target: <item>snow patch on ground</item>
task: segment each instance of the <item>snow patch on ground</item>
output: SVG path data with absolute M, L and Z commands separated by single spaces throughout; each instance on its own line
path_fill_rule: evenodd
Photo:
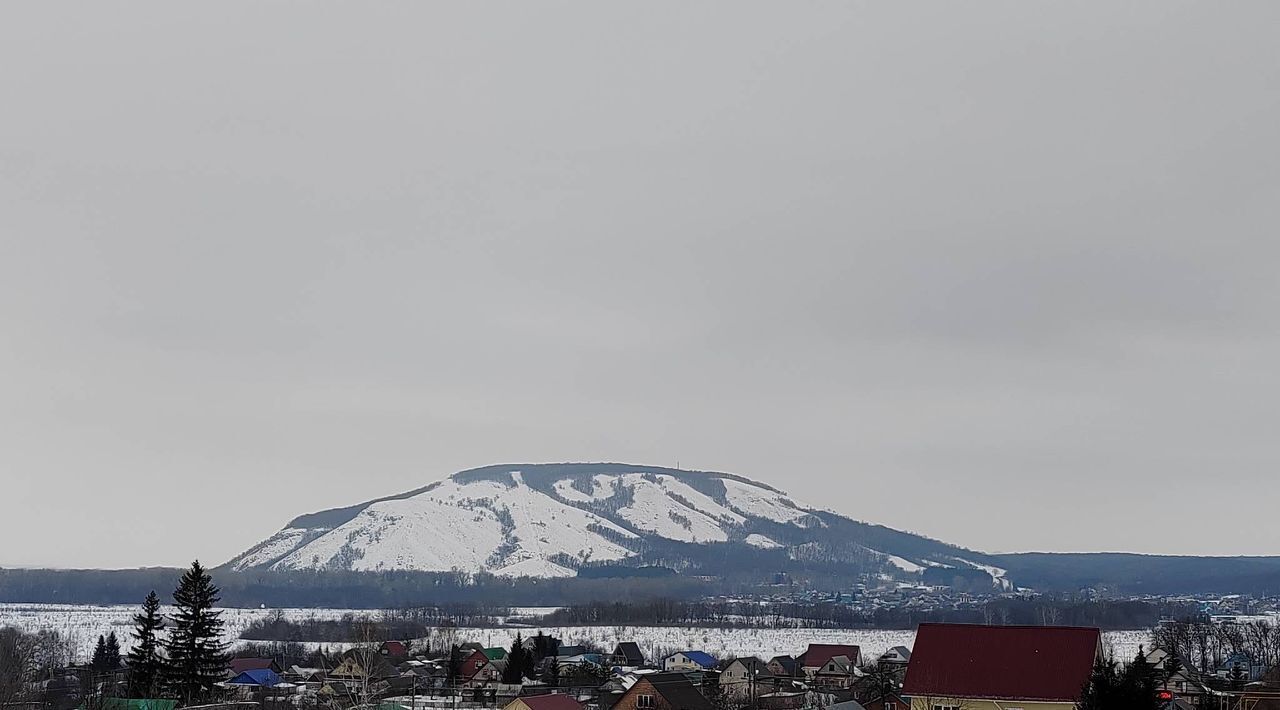
M 535 557 L 528 557 L 514 562 L 494 571 L 495 575 L 502 576 L 521 577 L 519 576 L 548 578 L 559 577 L 571 577 L 576 575 L 575 571 L 541 558 Z
M 632 500 L 629 505 L 618 510 L 618 515 L 636 527 L 669 539 L 687 542 L 726 542 L 729 537 L 717 520 L 702 512 L 679 504 L 670 497 L 666 489 L 660 484 L 655 484 L 636 474 L 634 484 L 628 479 L 627 484 L 633 484 Z
M 747 544 L 764 549 L 777 549 L 783 547 L 781 544 L 766 536 L 761 534 L 754 533 L 748 535 L 744 540 Z
M 598 474 L 592 477 L 592 493 L 586 493 L 573 486 L 573 479 L 563 479 L 555 482 L 552 487 L 563 499 L 575 502 L 586 503 L 600 502 L 613 497 L 616 493 L 614 486 L 614 477 Z
M 973 568 L 983 570 L 993 578 L 994 585 L 1004 589 L 1013 589 L 1013 584 L 1006 578 L 1007 572 L 1005 569 L 989 565 L 980 564 L 966 559 L 955 557 L 954 559 L 972 567 Z
M 810 514 L 803 510 L 799 510 L 787 496 L 757 486 L 727 478 L 722 480 L 726 490 L 726 497 L 731 507 L 745 515 L 762 518 L 781 523 L 793 523 Z
M 235 564 L 234 569 L 239 570 L 271 563 L 295 549 L 312 530 L 297 528 L 287 528 L 278 532 L 270 538 L 248 552 Z
M 901 557 L 893 555 L 886 555 L 886 558 L 889 563 L 905 572 L 915 574 L 923 571 L 924 567 L 911 561 Z

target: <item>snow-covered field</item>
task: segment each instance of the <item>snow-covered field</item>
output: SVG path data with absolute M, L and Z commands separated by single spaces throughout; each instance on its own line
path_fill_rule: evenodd
M 98 636 L 114 631 L 125 650 L 132 646 L 132 617 L 141 610 L 135 606 L 61 605 L 52 604 L 0 604 L 0 627 L 9 626 L 27 631 L 54 630 L 76 643 L 83 659 L 91 655 Z M 273 609 L 254 609 L 228 608 L 223 610 L 224 640 L 233 641 L 253 622 L 277 611 Z M 367 611 L 343 609 L 280 609 L 286 618 L 297 619 L 311 618 L 336 619 L 348 613 L 367 614 Z M 162 606 L 162 613 L 169 614 L 173 608 Z
M 912 630 L 751 629 L 612 626 L 544 627 L 542 631 L 571 643 L 584 642 L 610 648 L 619 640 L 634 640 L 650 656 L 671 650 L 690 649 L 703 650 L 717 657 L 756 655 L 766 658 L 779 654 L 800 652 L 810 643 L 843 643 L 860 645 L 865 656 L 874 657 L 895 645 L 912 646 L 915 634 Z M 0 604 L 0 626 L 14 626 L 28 631 L 55 630 L 73 639 L 85 659 L 91 654 L 98 635 L 115 631 L 126 649 L 130 644 L 131 618 L 138 608 L 129 606 L 47 605 L 43 604 Z M 368 614 L 375 612 L 341 609 L 232 609 L 224 609 L 226 641 L 234 641 L 252 621 L 279 611 L 287 618 L 338 618 L 347 613 Z M 479 641 L 488 646 L 509 646 L 517 631 L 527 636 L 538 629 L 493 628 L 471 629 L 457 629 L 457 639 Z M 1142 630 L 1105 632 L 1104 643 L 1118 658 L 1132 658 L 1140 644 L 1149 644 L 1149 632 Z M 529 609 L 520 611 L 545 613 L 549 609 Z

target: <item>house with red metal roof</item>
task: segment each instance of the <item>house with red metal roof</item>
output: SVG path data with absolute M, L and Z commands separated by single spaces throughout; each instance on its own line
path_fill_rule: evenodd
M 228 665 L 229 676 L 234 677 L 246 671 L 268 669 L 278 674 L 282 672 L 278 664 L 272 658 L 254 657 L 247 658 L 233 658 L 229 660 Z
M 843 656 L 843 665 L 854 667 L 861 665 L 860 647 L 856 645 L 834 644 L 810 644 L 805 652 L 797 658 L 797 664 L 807 678 L 811 679 L 834 659 Z
M 520 696 L 505 706 L 502 710 L 583 710 L 583 705 L 570 695 L 556 693 L 538 695 Z
M 991 626 L 960 624 L 921 624 L 918 629 L 902 691 L 912 701 L 911 710 L 1066 710 L 1073 707 L 1089 680 L 1095 663 L 1101 658 L 1101 633 L 1095 628 L 1039 626 Z
M 404 658 L 408 656 L 408 647 L 403 642 L 394 640 L 384 642 L 378 651 L 384 656 L 391 658 Z

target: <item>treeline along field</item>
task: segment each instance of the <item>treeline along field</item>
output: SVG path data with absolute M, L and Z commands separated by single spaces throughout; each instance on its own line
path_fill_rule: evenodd
M 634 603 L 596 602 L 560 608 L 541 616 L 518 619 L 519 625 L 563 627 L 588 626 L 660 626 L 759 629 L 801 628 L 818 629 L 912 629 L 923 622 L 1094 626 L 1106 630 L 1146 628 L 1169 616 L 1190 614 L 1192 610 L 1181 605 L 1133 602 L 998 599 L 978 609 L 864 614 L 837 604 L 763 604 L 752 602 L 685 602 L 669 598 Z M 301 641 L 353 642 L 372 633 L 381 638 L 425 638 L 441 628 L 462 627 L 476 628 L 505 626 L 511 613 L 505 608 L 474 605 L 452 605 L 443 607 L 391 610 L 367 614 L 345 614 L 338 618 L 291 618 L 278 613 L 251 623 L 240 635 L 244 640 L 284 642 Z

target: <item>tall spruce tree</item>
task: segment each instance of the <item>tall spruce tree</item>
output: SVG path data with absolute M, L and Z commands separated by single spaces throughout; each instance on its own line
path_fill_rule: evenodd
M 153 698 L 158 697 L 163 668 L 163 658 L 160 653 L 160 641 L 159 634 L 164 628 L 163 618 L 159 613 L 160 601 L 155 592 L 151 591 L 144 601 L 141 612 L 133 617 L 135 644 L 127 656 L 130 673 L 130 688 L 131 696 L 137 698 Z
M 562 669 L 558 656 L 553 655 L 548 657 L 545 674 L 543 680 L 549 687 L 558 688 L 561 682 L 561 673 Z
M 90 666 L 95 673 L 101 673 L 107 669 L 107 649 L 105 636 L 99 635 L 91 660 Z
M 213 583 L 211 577 L 197 559 L 182 577 L 173 595 L 175 611 L 171 619 L 171 632 L 164 646 L 168 657 L 166 672 L 168 685 L 182 703 L 189 704 L 208 698 L 216 683 L 224 679 L 228 661 L 225 643 L 220 639 L 224 622 L 214 607 L 219 600 L 219 590 Z
M 450 687 L 456 687 L 461 685 L 462 680 L 462 666 L 465 659 L 464 658 L 461 647 L 457 644 L 452 644 L 449 651 L 447 674 L 447 682 Z
M 121 649 L 118 638 L 115 632 L 111 631 L 106 638 L 104 664 L 106 671 L 119 671 L 121 660 Z
M 518 632 L 508 653 L 502 677 L 502 683 L 515 684 L 522 683 L 526 672 L 526 652 L 521 634 Z

